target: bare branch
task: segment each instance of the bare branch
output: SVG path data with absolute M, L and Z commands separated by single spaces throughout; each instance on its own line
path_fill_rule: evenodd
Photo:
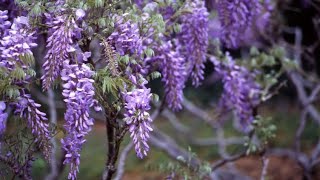
M 193 138 L 189 140 L 191 141 L 190 142 L 195 145 L 206 146 L 210 146 L 218 144 L 221 139 L 216 138 Z M 224 142 L 224 143 L 226 146 L 239 144 L 239 145 L 244 143 L 246 141 L 242 138 L 230 137 L 231 138 L 226 138 L 222 139 Z
M 210 125 L 215 129 L 220 126 L 218 124 L 218 123 L 211 118 L 208 114 L 209 113 L 207 113 L 196 106 L 185 98 L 184 99 L 182 103 L 186 110 L 187 110 L 193 114 L 194 115 L 200 118 L 206 122 L 206 123 Z
M 267 157 L 263 156 L 262 157 L 262 162 L 263 166 L 262 164 L 262 170 L 260 180 L 265 180 L 267 175 L 267 170 L 269 163 L 269 159 Z
M 302 113 L 301 113 L 299 126 L 296 132 L 295 139 L 295 148 L 297 152 L 300 152 L 301 150 L 301 142 L 300 144 L 302 134 L 305 128 L 306 123 L 307 119 L 307 111 L 305 110 L 304 109 Z
M 292 71 L 287 73 L 289 77 L 295 86 L 296 87 L 299 99 L 300 102 L 302 106 L 305 106 L 305 108 L 314 120 L 320 125 L 320 114 L 315 107 L 311 104 L 309 104 L 309 99 L 302 83 L 303 79 L 302 78 L 296 71 Z
M 320 140 L 319 140 L 317 145 L 313 151 L 312 150 L 311 158 L 310 162 L 311 160 L 311 168 L 316 167 L 317 164 L 320 163 L 320 156 L 319 158 L 320 154 Z
M 155 128 L 154 129 L 154 130 L 150 136 L 150 143 L 160 149 L 166 152 L 169 156 L 175 160 L 177 160 L 182 163 L 184 164 L 188 163 L 191 168 L 194 169 L 198 169 L 200 165 L 200 160 L 194 157 L 187 151 L 177 145 L 177 143 L 172 140 L 172 138 L 160 131 Z M 183 157 L 183 159 L 176 159 L 179 157 Z
M 55 137 L 52 137 L 51 140 L 52 147 L 51 152 L 50 170 L 50 174 L 44 179 L 48 180 L 53 180 L 57 178 L 58 174 L 57 162 L 56 155 L 57 145 Z M 48 89 L 48 102 L 50 113 L 50 120 L 52 124 L 57 125 L 57 115 L 55 103 L 54 97 L 55 97 L 54 93 L 52 89 Z
M 179 131 L 183 133 L 188 133 L 190 130 L 190 128 L 179 122 L 179 121 L 175 114 L 170 111 L 166 109 L 167 110 L 165 110 L 160 114 L 167 118 L 173 127 Z
M 125 146 L 127 147 L 125 147 L 120 155 L 119 161 L 118 163 L 116 175 L 114 179 L 115 180 L 121 180 L 124 173 L 124 168 L 126 159 L 128 154 L 133 147 L 133 143 L 132 141 L 127 145 Z
M 226 164 L 226 163 L 233 162 L 246 156 L 246 154 L 247 153 L 243 152 L 242 153 L 232 156 L 228 158 L 223 159 L 213 164 L 212 169 L 213 170 L 215 170 Z

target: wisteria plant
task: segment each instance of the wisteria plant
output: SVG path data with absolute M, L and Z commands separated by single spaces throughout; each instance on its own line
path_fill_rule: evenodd
M 111 179 L 117 171 L 117 160 L 124 137 L 128 134 L 139 159 L 147 157 L 152 144 L 163 149 L 183 164 L 187 165 L 199 179 L 219 179 L 217 168 L 237 157 L 224 156 L 226 162 L 215 164 L 201 163 L 194 157 L 176 147 L 156 128 L 153 122 L 158 114 L 170 115 L 185 109 L 203 118 L 218 134 L 228 112 L 234 112 L 234 118 L 237 124 L 236 129 L 248 139 L 240 143 L 245 145 L 246 151 L 240 157 L 253 153 L 264 155 L 269 139 L 274 137 L 275 126 L 268 122 L 267 118 L 259 114 L 258 107 L 271 98 L 282 85 L 280 77 L 288 73 L 294 83 L 300 67 L 296 57 L 290 57 L 290 51 L 278 45 L 280 41 L 268 37 L 275 37 L 280 34 L 272 30 L 279 27 L 274 23 L 279 15 L 274 11 L 278 1 L 266 0 L 214 0 L 210 1 L 196 0 L 92 0 L 85 1 L 63 0 L 54 1 L 48 0 L 1 0 L 0 5 L 0 162 L 6 166 L 3 176 L 8 177 L 8 174 L 25 179 L 32 179 L 31 171 L 33 162 L 39 152 L 51 166 L 51 172 L 47 179 L 58 179 L 63 170 L 64 165 L 68 167 L 68 179 L 77 179 L 81 160 L 81 151 L 97 119 L 102 119 L 105 124 L 107 135 L 106 141 L 108 150 L 103 179 Z M 211 73 L 222 85 L 220 99 L 214 108 L 217 119 L 212 121 L 208 115 L 185 99 L 184 92 L 186 87 L 198 88 L 207 81 L 206 77 Z M 62 100 L 64 122 L 56 122 L 55 103 Z M 61 145 L 62 163 L 56 162 L 55 148 Z M 153 88 L 152 82 L 159 82 L 161 78 L 161 91 Z M 35 92 L 40 90 L 49 97 L 38 97 Z M 13 145 L 12 141 L 20 142 L 21 146 Z M 63 133 L 62 138 L 56 135 Z M 117 174 L 118 180 L 122 176 Z M 20 132 L 25 132 L 21 137 Z

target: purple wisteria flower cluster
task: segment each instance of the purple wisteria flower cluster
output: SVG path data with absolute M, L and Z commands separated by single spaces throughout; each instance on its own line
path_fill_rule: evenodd
M 133 59 L 135 59 L 135 63 L 130 62 L 129 60 L 127 68 L 125 68 L 125 74 L 127 78 L 131 81 L 132 87 L 125 85 L 127 89 L 131 89 L 131 91 L 121 93 L 124 104 L 124 110 L 125 108 L 124 116 L 125 116 L 124 120 L 129 127 L 130 136 L 135 144 L 135 150 L 138 157 L 142 158 L 146 156 L 149 149 L 147 142 L 149 138 L 149 132 L 152 131 L 151 125 L 152 119 L 147 111 L 150 110 L 151 90 L 145 86 L 149 82 L 141 75 L 147 73 L 143 67 L 144 62 L 140 59 L 141 57 L 143 47 L 142 44 L 142 38 L 140 37 L 139 30 L 137 27 L 137 24 L 130 21 L 126 21 L 122 18 L 120 16 L 116 23 L 114 31 L 108 38 L 108 41 L 114 49 L 115 52 L 122 56 L 125 55 L 129 55 Z
M 6 103 L 4 101 L 0 101 L 0 138 L 1 136 L 5 131 L 6 127 L 6 122 L 8 115 L 5 111 L 6 107 Z
M 181 24 L 181 32 L 176 34 L 176 38 L 169 40 L 168 35 L 164 34 L 160 35 L 161 43 L 154 45 L 155 57 L 151 58 L 150 63 L 159 63 L 159 68 L 162 74 L 162 80 L 165 85 L 165 99 L 166 103 L 170 109 L 177 111 L 182 109 L 183 90 L 190 75 L 193 86 L 198 86 L 202 83 L 199 82 L 204 79 L 204 64 L 206 60 L 206 55 L 208 44 L 208 18 L 209 14 L 205 6 L 203 1 L 198 0 L 196 1 L 188 1 L 184 7 L 187 11 L 183 13 L 178 19 Z M 169 20 L 174 15 L 176 10 L 169 6 L 165 6 L 165 7 L 158 9 L 170 26 L 174 23 Z
M 78 27 L 77 22 L 72 16 L 65 14 L 55 17 L 49 13 L 47 16 L 47 24 L 53 27 L 49 30 L 50 36 L 47 40 L 47 45 L 48 51 L 45 57 L 46 61 L 43 65 L 44 72 L 45 72 L 41 79 L 43 80 L 43 89 L 48 89 L 54 80 L 61 76 L 61 80 L 64 82 L 62 95 L 63 95 L 66 106 L 65 119 L 66 123 L 64 126 L 67 133 L 66 137 L 61 140 L 62 147 L 66 153 L 65 157 L 64 164 L 70 164 L 70 171 L 67 179 L 76 179 L 79 170 L 80 158 L 80 152 L 85 141 L 85 136 L 89 133 L 94 122 L 89 113 L 91 106 L 97 111 L 102 110 L 98 105 L 97 100 L 94 99 L 95 93 L 94 82 L 93 77 L 94 73 L 86 63 L 91 54 L 90 52 L 83 52 L 75 41 L 81 36 L 82 29 Z M 81 20 L 85 15 L 85 11 L 78 9 L 75 13 L 77 20 Z
M 160 62 L 160 68 L 162 71 L 162 80 L 165 84 L 165 91 L 166 95 L 165 100 L 168 105 L 169 108 L 176 111 L 182 109 L 182 105 L 181 104 L 183 100 L 183 90 L 185 86 L 186 76 L 187 76 L 185 68 L 185 62 L 183 58 L 180 53 L 179 53 L 173 49 L 173 46 L 171 41 L 169 41 L 160 46 L 159 51 L 158 53 L 162 55 L 155 57 L 158 59 L 156 60 Z
M 151 96 L 150 89 L 143 88 L 145 89 L 135 89 L 129 92 L 123 93 L 123 97 L 125 101 L 125 114 L 124 112 L 125 119 L 124 119 L 129 126 L 130 137 L 132 138 L 135 145 L 135 150 L 138 157 L 142 158 L 147 155 L 147 153 L 149 150 L 149 145 L 146 143 L 149 138 L 149 133 L 153 130 L 151 126 L 152 119 L 147 111 L 150 110 L 150 104 Z
M 191 73 L 192 83 L 195 87 L 200 85 L 200 81 L 204 79 L 204 64 L 206 60 L 206 55 L 208 44 L 208 16 L 209 14 L 206 7 L 204 5 L 204 1 L 197 0 L 190 3 L 188 3 L 186 8 L 191 10 L 191 13 L 186 13 L 181 16 L 181 34 L 179 40 L 181 44 L 182 48 L 180 53 L 185 57 L 188 67 L 187 68 L 187 74 Z
M 39 144 L 39 147 L 42 148 L 46 159 L 49 159 L 51 152 L 51 146 L 50 141 L 51 137 L 51 133 L 49 129 L 48 119 L 46 118 L 46 114 L 40 111 L 39 109 L 41 105 L 37 103 L 32 99 L 30 94 L 23 94 L 18 98 L 18 102 L 14 103 L 15 109 L 15 114 L 19 115 L 22 118 L 26 118 L 27 122 L 27 125 L 31 128 L 32 132 L 32 133 L 36 138 L 36 142 L 40 143 Z
M 7 30 L 10 28 L 11 24 L 10 20 L 9 22 L 8 19 L 8 12 L 7 10 L 3 11 L 0 10 L 0 36 L 2 40 L 2 37 L 6 35 Z
M 220 100 L 220 108 L 223 110 L 227 110 L 231 109 L 235 110 L 236 114 L 239 119 L 244 131 L 248 131 L 250 129 L 250 125 L 256 116 L 254 110 L 259 103 L 260 103 L 261 91 L 262 90 L 259 84 L 255 81 L 254 77 L 254 73 L 250 72 L 245 68 L 236 64 L 237 63 L 227 53 L 225 61 L 219 61 L 215 58 L 211 58 L 211 60 L 215 66 L 215 70 L 222 79 L 224 90 L 222 96 Z
M 2 11 L 0 20 L 2 24 L 0 29 L 1 33 L 0 46 L 0 67 L 4 67 L 7 73 L 3 74 L 7 78 L 11 78 L 11 84 L 19 88 L 20 96 L 15 101 L 10 103 L 14 109 L 14 113 L 22 118 L 26 119 L 27 125 L 31 130 L 32 134 L 36 137 L 35 141 L 42 151 L 46 159 L 49 159 L 51 152 L 51 146 L 50 142 L 51 134 L 46 116 L 47 115 L 39 110 L 41 106 L 32 99 L 30 94 L 25 94 L 26 90 L 25 85 L 29 84 L 31 80 L 31 76 L 28 72 L 33 58 L 32 48 L 38 46 L 34 42 L 36 38 L 35 33 L 29 25 L 29 18 L 22 16 L 13 19 L 13 23 L 8 21 L 7 11 Z M 0 125 L 2 134 L 5 131 L 6 125 L 6 114 L 2 112 Z M 3 101 L 1 103 L 1 112 L 6 107 Z M 18 77 L 14 78 L 10 77 L 12 73 Z
M 91 127 L 94 123 L 94 120 L 89 115 L 90 108 L 96 106 L 97 103 L 94 97 L 95 94 L 93 84 L 94 80 L 92 78 L 94 72 L 85 64 L 80 65 L 76 64 L 64 64 L 64 68 L 61 73 L 61 79 L 65 82 L 63 86 L 63 93 L 64 99 L 67 107 L 65 115 L 66 124 L 64 126 L 68 134 L 61 142 L 64 150 L 66 151 L 66 154 L 64 163 L 70 164 L 70 172 L 68 178 L 71 179 L 76 179 L 77 174 L 79 170 L 80 158 L 80 153 L 82 146 L 86 141 L 84 137 L 86 135 L 91 131 Z
M 48 89 L 51 85 L 54 80 L 59 76 L 63 66 L 63 61 L 70 58 L 69 53 L 76 51 L 73 46 L 73 42 L 72 38 L 75 32 L 79 29 L 76 24 L 74 19 L 70 19 L 66 16 L 58 16 L 51 20 L 49 16 L 48 22 L 49 21 L 48 25 L 53 27 L 51 28 L 52 33 L 47 40 L 47 45 L 48 51 L 45 57 L 46 61 L 43 65 L 44 74 L 41 78 L 43 82 L 43 89 Z
M 227 47 L 231 48 L 235 48 L 239 46 L 245 38 L 244 34 L 245 34 L 249 27 L 251 28 L 253 21 L 260 12 L 261 7 L 259 0 L 222 0 L 217 2 L 217 9 L 219 16 L 220 22 L 222 26 L 222 33 L 220 39 L 225 43 Z
M 139 34 L 139 30 L 136 23 L 133 23 L 129 21 L 126 21 L 121 17 L 116 16 L 117 20 L 115 24 L 115 29 L 113 33 L 108 37 L 108 40 L 118 53 L 122 56 L 126 54 L 130 55 L 134 54 L 141 55 L 142 51 L 142 41 Z
M 38 45 L 34 43 L 35 39 L 34 32 L 31 31 L 29 25 L 28 18 L 23 16 L 15 18 L 10 28 L 4 31 L 4 35 L 0 41 L 0 49 L 1 57 L 0 61 L 1 65 L 7 68 L 7 70 L 11 71 L 18 67 L 25 70 L 29 68 L 29 64 L 21 58 L 31 56 L 34 56 L 30 49 Z M 9 22 L 4 22 L 7 24 Z

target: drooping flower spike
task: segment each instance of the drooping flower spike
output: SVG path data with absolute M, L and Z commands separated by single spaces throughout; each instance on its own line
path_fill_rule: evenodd
M 206 60 L 206 55 L 208 44 L 208 38 L 209 22 L 208 18 L 209 14 L 204 4 L 204 1 L 199 0 L 195 0 L 195 1 L 187 3 L 186 9 L 190 9 L 191 13 L 186 13 L 181 16 L 181 32 L 179 38 L 179 42 L 181 45 L 180 52 L 184 57 L 188 66 L 187 68 L 187 72 L 188 76 L 191 73 L 192 84 L 197 87 L 204 78 L 204 64 Z
M 230 109 L 235 111 L 237 116 L 239 119 L 244 131 L 250 130 L 250 125 L 255 117 L 254 108 L 260 103 L 261 89 L 260 85 L 254 80 L 254 73 L 250 72 L 244 67 L 237 65 L 230 55 L 228 53 L 225 61 L 221 62 L 214 58 L 211 58 L 211 60 L 215 66 L 215 70 L 222 79 L 223 85 L 224 90 L 221 98 L 219 104 L 219 108 L 222 110 L 226 110 Z

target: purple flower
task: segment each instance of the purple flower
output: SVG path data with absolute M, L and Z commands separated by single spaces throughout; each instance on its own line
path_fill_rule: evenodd
M 134 5 L 135 4 L 140 8 L 141 8 L 144 2 L 144 0 L 133 0 Z
M 259 0 L 221 0 L 223 1 L 218 1 L 217 8 L 222 27 L 222 31 L 221 40 L 225 43 L 227 47 L 232 48 L 238 48 L 245 39 L 244 35 L 247 29 L 251 27 L 254 19 L 259 12 L 260 8 Z
M 6 105 L 4 101 L 0 101 L 0 138 L 1 136 L 5 131 L 6 129 L 6 120 L 8 116 L 6 112 L 4 112 L 6 108 Z
M 124 119 L 129 126 L 130 137 L 131 137 L 134 143 L 137 156 L 141 158 L 146 157 L 149 150 L 149 146 L 147 143 L 149 136 L 150 131 L 152 131 L 151 125 L 152 119 L 147 111 L 150 110 L 150 102 L 151 96 L 150 89 L 143 88 L 145 89 L 135 89 L 130 92 L 123 93 L 123 98 L 125 102 L 125 110 Z
M 214 63 L 216 72 L 222 77 L 222 81 L 224 85 L 224 91 L 221 98 L 219 105 L 221 109 L 226 110 L 231 109 L 235 110 L 236 113 L 239 118 L 242 125 L 245 131 L 246 131 L 251 127 L 249 126 L 254 119 L 255 118 L 254 109 L 260 102 L 261 88 L 259 84 L 255 82 L 254 77 L 254 73 L 249 72 L 248 70 L 243 67 L 236 65 L 235 61 L 227 54 L 226 61 L 222 62 L 215 59 L 210 59 Z
M 26 118 L 27 122 L 27 125 L 31 128 L 32 134 L 36 137 L 36 141 L 39 143 L 39 147 L 42 149 L 46 159 L 49 159 L 51 152 L 51 143 L 50 145 L 51 133 L 49 127 L 48 121 L 46 117 L 46 114 L 40 111 L 39 109 L 41 105 L 37 103 L 32 99 L 30 94 L 23 94 L 18 98 L 18 102 L 13 103 L 15 107 L 15 114 L 16 114 L 23 118 Z
M 11 25 L 11 23 L 12 22 L 8 21 L 8 12 L 7 10 L 3 11 L 0 10 L 0 39 L 4 38 L 2 37 L 4 36 L 8 33 L 7 32 Z
M 208 32 L 209 28 L 208 23 L 208 16 L 209 14 L 205 6 L 203 1 L 197 0 L 186 5 L 188 9 L 189 7 L 192 13 L 187 13 L 181 16 L 182 29 L 180 34 L 179 41 L 183 47 L 181 49 L 182 53 L 186 58 L 188 65 L 188 74 L 191 73 L 192 83 L 195 87 L 200 85 L 200 81 L 204 79 L 204 64 L 206 60 L 206 53 L 208 45 Z
M 72 180 L 76 179 L 77 175 L 78 171 L 79 173 L 80 158 L 80 154 L 82 147 L 82 146 L 85 142 L 84 136 L 83 134 L 79 134 L 75 132 L 72 132 L 65 138 L 61 140 L 61 142 L 63 146 L 63 148 L 66 153 L 64 163 L 65 165 L 66 163 L 70 164 L 70 171 L 68 175 L 68 179 L 72 179 Z
M 63 65 L 64 67 L 61 73 L 61 78 L 64 82 L 62 94 L 67 107 L 65 115 L 66 124 L 64 126 L 68 134 L 61 142 L 64 150 L 66 151 L 66 158 L 64 162 L 70 164 L 70 170 L 69 174 L 68 179 L 75 179 L 78 171 L 78 167 L 80 163 L 80 153 L 82 145 L 85 141 L 84 136 L 89 133 L 94 122 L 93 118 L 89 117 L 89 111 L 91 107 L 95 107 L 95 110 L 101 110 L 97 106 L 97 102 L 94 98 L 95 93 L 93 85 L 94 81 L 92 77 L 94 73 L 86 64 L 69 64 L 69 60 L 65 60 Z
M 85 11 L 81 9 L 77 9 L 75 13 L 77 18 L 77 20 L 82 20 L 85 15 Z
M 113 33 L 108 37 L 108 41 L 112 43 L 111 44 L 120 55 L 124 55 L 127 54 L 131 55 L 135 54 L 139 56 L 142 52 L 142 41 L 139 34 L 139 29 L 137 28 L 137 24 L 135 24 L 130 21 L 123 22 L 125 21 L 122 17 L 118 17 L 118 21 L 115 24 L 115 29 Z
M 184 60 L 178 52 L 174 51 L 172 44 L 169 40 L 168 42 L 159 47 L 159 56 L 155 57 L 160 64 L 160 68 L 162 71 L 162 80 L 165 84 L 165 100 L 169 107 L 170 108 L 174 110 L 178 110 L 182 109 L 182 105 L 181 105 L 183 98 L 183 90 L 185 86 L 186 73 L 185 68 Z
M 46 62 L 43 64 L 44 74 L 41 78 L 43 81 L 43 89 L 48 89 L 51 85 L 53 81 L 57 78 L 61 71 L 64 60 L 69 59 L 69 53 L 75 51 L 74 47 L 72 46 L 73 42 L 72 37 L 74 35 L 75 31 L 79 29 L 75 23 L 74 19 L 69 20 L 67 17 L 62 16 L 58 16 L 53 19 L 53 21 L 47 24 L 53 27 L 49 30 L 53 32 L 47 40 L 47 45 L 48 51 L 45 57 Z
M 0 39 L 0 66 L 4 66 L 5 67 L 10 71 L 17 67 L 24 68 L 22 69 L 27 69 L 29 68 L 29 64 L 28 64 L 24 61 L 23 61 L 21 57 L 26 57 L 31 56 L 32 58 L 33 54 L 30 48 L 32 48 L 38 45 L 34 43 L 35 39 L 34 32 L 31 31 L 28 22 L 28 18 L 23 16 L 20 16 L 15 19 L 10 28 L 4 33 L 4 37 Z

